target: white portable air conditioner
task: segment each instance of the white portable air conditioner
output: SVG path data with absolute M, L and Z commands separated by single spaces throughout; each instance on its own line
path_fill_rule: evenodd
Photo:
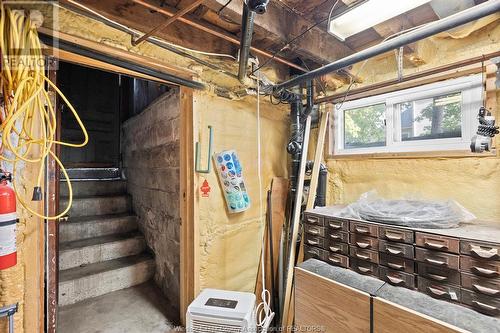
M 237 292 L 209 289 L 205 289 L 200 294 L 189 306 L 186 315 L 187 333 L 257 333 L 255 311 L 255 305 L 256 299 L 255 295 L 251 293 Z

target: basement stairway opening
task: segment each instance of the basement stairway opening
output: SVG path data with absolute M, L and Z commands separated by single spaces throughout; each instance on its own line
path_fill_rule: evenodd
M 179 153 L 178 118 L 180 110 L 178 88 L 62 62 L 57 73 L 57 84 L 78 112 L 89 133 L 89 144 L 81 149 L 62 148 L 60 154 L 61 160 L 68 170 L 73 188 L 73 204 L 66 220 L 59 224 L 58 273 L 58 333 L 93 332 L 171 332 L 179 320 L 179 265 L 180 259 L 179 230 L 180 226 L 179 207 Z M 65 106 L 61 106 L 61 139 L 70 142 L 79 142 L 83 139 L 76 122 Z M 68 202 L 68 185 L 61 175 L 59 199 L 59 211 L 64 210 Z

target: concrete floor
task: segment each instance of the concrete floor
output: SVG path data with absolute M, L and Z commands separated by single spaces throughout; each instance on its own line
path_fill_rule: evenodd
M 168 313 L 168 305 L 162 297 L 160 290 L 151 281 L 131 288 L 121 290 L 60 308 L 58 320 L 58 333 L 163 333 L 180 332 L 181 330 L 175 328 L 168 320 L 165 314 Z

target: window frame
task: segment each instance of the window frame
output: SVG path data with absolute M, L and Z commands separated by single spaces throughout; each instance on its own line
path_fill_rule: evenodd
M 402 153 L 444 151 L 459 151 L 468 150 L 470 141 L 478 126 L 477 113 L 483 101 L 483 80 L 481 74 L 467 76 L 428 84 L 416 87 L 383 94 L 346 102 L 339 109 L 335 108 L 332 114 L 333 120 L 330 148 L 330 154 L 334 156 L 387 153 Z M 450 138 L 398 141 L 394 139 L 395 134 L 400 127 L 400 122 L 395 122 L 395 108 L 396 104 L 449 94 L 461 91 L 462 99 L 461 107 L 462 111 L 462 136 L 458 138 Z M 386 104 L 386 146 L 344 149 L 344 143 L 345 134 L 344 129 L 344 118 L 345 110 L 369 106 L 378 104 Z

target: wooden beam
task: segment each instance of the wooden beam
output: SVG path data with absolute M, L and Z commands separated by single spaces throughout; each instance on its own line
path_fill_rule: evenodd
M 195 186 L 194 161 L 194 136 L 193 91 L 187 88 L 180 87 L 180 119 L 181 125 L 180 152 L 181 157 L 180 166 L 180 195 L 179 199 L 180 203 L 181 222 L 180 241 L 180 315 L 181 323 L 185 326 L 185 314 L 188 306 L 194 299 L 196 295 L 199 283 L 199 276 L 197 252 L 199 233 L 195 211 L 195 196 L 197 192 Z
M 157 71 L 164 73 L 178 76 L 187 79 L 189 79 L 197 73 L 192 70 L 161 62 L 159 60 L 114 47 L 80 37 L 65 33 L 51 30 L 46 28 L 41 27 L 37 29 L 41 33 L 49 36 L 56 37 L 61 40 L 92 50 L 94 50 L 100 53 L 119 59 L 139 64 L 146 65 Z
M 110 19 L 126 26 L 142 32 L 147 32 L 164 23 L 165 19 L 162 14 L 147 9 L 130 1 L 112 0 L 103 1 L 99 0 L 80 0 L 79 3 L 105 16 Z M 234 46 L 218 38 L 202 33 L 198 30 L 188 25 L 184 24 L 178 20 L 164 30 L 157 32 L 156 36 L 166 41 L 195 50 L 206 52 L 229 54 L 235 53 L 236 49 Z M 62 0 L 63 3 L 72 4 L 66 0 Z
M 287 9 L 282 7 L 275 1 L 270 1 L 267 12 L 262 15 L 256 15 L 255 22 L 255 29 L 254 45 L 260 39 L 271 38 L 283 45 L 289 40 L 299 35 L 313 24 Z M 354 52 L 351 49 L 329 34 L 323 29 L 317 27 L 312 29 L 301 38 L 290 48 L 294 53 L 321 64 L 328 63 L 346 56 Z M 233 1 L 220 13 L 224 17 L 235 22 L 241 22 L 241 15 L 243 11 L 243 5 L 241 1 Z M 217 11 L 223 7 L 227 2 L 227 0 L 207 0 L 205 5 L 213 10 Z

